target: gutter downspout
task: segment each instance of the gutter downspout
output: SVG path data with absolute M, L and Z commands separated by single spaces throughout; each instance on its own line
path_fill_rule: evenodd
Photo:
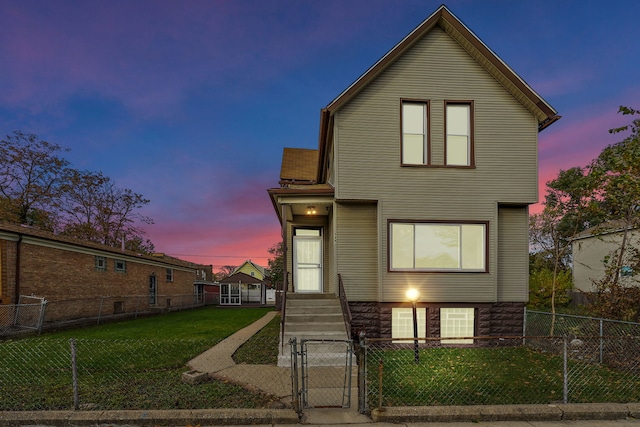
M 16 246 L 16 257 L 15 272 L 14 295 L 13 300 L 14 298 L 14 304 L 19 304 L 20 286 L 20 282 L 21 260 L 21 244 L 23 239 L 23 235 L 19 234 Z

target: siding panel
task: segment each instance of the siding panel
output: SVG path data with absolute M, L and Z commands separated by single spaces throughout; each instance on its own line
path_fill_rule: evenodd
M 524 207 L 504 207 L 500 206 L 498 212 L 498 302 L 528 302 L 528 209 Z
M 378 259 L 377 206 L 371 203 L 363 204 L 337 203 L 336 207 L 337 229 L 339 230 L 336 239 L 338 273 L 342 275 L 347 295 L 349 301 L 378 301 Z

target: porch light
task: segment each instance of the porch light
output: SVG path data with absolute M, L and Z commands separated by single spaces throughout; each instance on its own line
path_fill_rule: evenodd
M 317 211 L 316 210 L 315 206 L 308 206 L 307 209 L 307 215 L 315 215 Z
M 413 329 L 414 333 L 414 360 L 417 365 L 419 362 L 419 354 L 418 337 L 417 314 L 416 303 L 420 296 L 419 290 L 413 288 L 407 289 L 406 296 L 407 298 L 412 304 Z

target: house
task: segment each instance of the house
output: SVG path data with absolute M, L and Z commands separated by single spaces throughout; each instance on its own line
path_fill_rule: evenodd
M 191 265 L 195 268 L 195 276 L 193 284 L 194 288 L 194 300 L 199 303 L 203 302 L 208 303 L 218 303 L 219 286 L 214 282 L 213 265 L 204 265 L 189 263 Z M 163 253 L 152 253 L 153 257 L 180 263 L 185 263 L 185 261 L 167 255 Z
M 617 223 L 607 223 L 602 225 L 590 228 L 579 234 L 571 240 L 573 261 L 572 272 L 574 289 L 579 292 L 595 292 L 594 283 L 605 277 L 607 267 L 606 260 L 611 257 L 615 257 L 622 245 L 623 241 L 627 250 L 621 264 L 619 274 L 620 284 L 626 286 L 638 286 L 640 282 L 640 276 L 638 270 L 640 260 L 632 249 L 640 250 L 640 230 Z
M 258 304 L 262 305 L 266 304 L 266 282 L 255 275 L 250 275 L 240 271 L 236 271 L 229 276 L 220 280 L 220 305 L 231 305 L 254 304 Z
M 284 148 L 279 186 L 268 190 L 282 229 L 285 263 L 285 311 L 292 296 L 321 297 L 344 294 L 351 316 L 350 333 L 365 331 L 369 337 L 413 337 L 411 305 L 405 294 L 410 287 L 419 291 L 417 310 L 420 336 L 439 337 L 455 336 L 522 335 L 524 305 L 528 299 L 528 206 L 538 201 L 538 133 L 560 118 L 555 110 L 469 29 L 443 5 L 320 111 L 318 149 Z
M 265 279 L 266 275 L 265 268 L 258 265 L 254 263 L 250 260 L 248 260 L 234 270 L 232 274 L 239 272 L 247 274 L 250 276 L 259 278 L 260 280 Z
M 112 315 L 129 315 L 194 305 L 202 302 L 200 291 L 203 281 L 203 272 L 210 281 L 212 267 L 196 264 L 161 254 L 146 255 L 59 235 L 39 229 L 6 222 L 0 222 L 0 306 L 17 303 L 21 295 L 34 295 L 47 300 L 45 323 L 49 323 Z

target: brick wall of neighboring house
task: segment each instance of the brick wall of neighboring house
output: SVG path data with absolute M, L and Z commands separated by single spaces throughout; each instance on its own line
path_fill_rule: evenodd
M 448 304 L 418 303 L 417 308 L 427 308 L 427 336 L 432 337 L 440 337 L 440 307 L 475 307 L 475 336 L 521 336 L 523 331 L 524 313 L 524 303 L 468 304 Z M 410 303 L 348 302 L 352 316 L 352 335 L 355 339 L 361 331 L 365 330 L 367 337 L 372 338 L 392 338 L 392 308 L 397 307 L 411 308 Z
M 0 281 L 2 304 L 16 303 L 20 295 L 31 295 L 45 298 L 47 302 L 45 323 L 114 314 L 149 311 L 151 307 L 162 309 L 194 303 L 194 283 L 197 279 L 201 282 L 211 280 L 211 266 L 204 266 L 170 257 L 144 256 L 131 252 L 118 250 L 101 245 L 78 241 L 37 230 L 21 230 L 19 226 L 0 224 Z M 149 292 L 149 283 L 151 275 L 155 276 L 157 301 L 155 305 L 150 305 Z M 116 271 L 115 266 L 116 260 L 125 261 L 125 271 Z M 106 261 L 104 268 L 97 268 L 96 256 Z M 209 277 L 203 280 L 203 269 Z M 167 269 L 172 273 L 168 278 Z

